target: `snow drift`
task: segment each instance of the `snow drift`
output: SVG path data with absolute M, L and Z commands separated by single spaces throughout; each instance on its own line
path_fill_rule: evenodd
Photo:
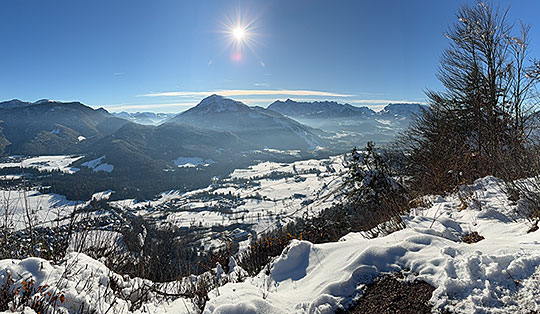
M 332 313 L 340 307 L 346 307 L 362 295 L 364 286 L 383 273 L 401 272 L 405 274 L 405 280 L 421 279 L 437 288 L 430 299 L 436 309 L 470 313 L 522 312 L 527 313 L 540 310 L 540 236 L 539 231 L 528 233 L 530 226 L 515 216 L 514 206 L 507 201 L 498 181 L 491 176 L 477 181 L 471 188 L 471 201 L 466 209 L 459 211 L 461 203 L 457 196 L 431 198 L 432 205 L 426 208 L 417 208 L 404 218 L 407 228 L 384 237 L 368 240 L 357 234 L 349 234 L 338 242 L 315 245 L 304 241 L 293 241 L 283 253 L 272 262 L 269 275 L 264 272 L 241 283 L 231 283 L 213 291 L 204 313 Z M 472 231 L 476 231 L 486 239 L 473 244 L 465 244 L 460 238 Z

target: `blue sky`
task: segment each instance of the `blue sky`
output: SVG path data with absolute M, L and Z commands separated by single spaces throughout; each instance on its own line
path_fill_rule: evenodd
M 207 94 L 218 93 L 255 105 L 266 106 L 276 99 L 320 100 L 325 99 L 377 108 L 389 102 L 424 102 L 424 89 L 441 89 L 435 75 L 441 53 L 449 45 L 444 33 L 455 19 L 455 13 L 460 5 L 469 1 L 398 0 L 352 1 L 285 0 L 281 1 L 140 1 L 130 0 L 114 1 L 0 0 L 0 100 L 16 98 L 29 101 L 45 98 L 59 100 L 77 100 L 94 107 L 104 107 L 112 111 L 143 111 L 180 112 L 194 105 Z M 502 7 L 510 6 L 509 21 L 516 22 L 520 19 L 531 25 L 532 55 L 540 56 L 540 0 L 512 1 L 500 1 Z M 242 42 L 235 41 L 230 31 L 237 24 L 247 28 Z

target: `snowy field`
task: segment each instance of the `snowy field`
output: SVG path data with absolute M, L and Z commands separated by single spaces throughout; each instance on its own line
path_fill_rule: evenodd
M 178 167 L 183 168 L 191 168 L 199 166 L 208 166 L 216 162 L 211 159 L 209 159 L 205 160 L 199 157 L 183 157 L 181 156 L 176 159 L 172 162 Z
M 71 164 L 85 156 L 79 156 L 73 155 L 69 156 L 65 155 L 56 155 L 54 156 L 40 156 L 36 157 L 24 158 L 17 156 L 13 156 L 5 158 L 5 161 L 0 163 L 0 169 L 5 168 L 10 168 L 12 167 L 19 168 L 22 166 L 24 168 L 32 168 L 36 169 L 40 171 L 60 171 L 66 173 L 71 174 L 80 170 L 80 169 L 74 167 L 70 167 Z
M 335 199 L 332 193 L 340 186 L 344 169 L 342 156 L 327 159 L 298 161 L 293 163 L 284 163 L 264 162 L 245 169 L 237 169 L 228 177 L 205 188 L 184 193 L 172 191 L 161 194 L 156 200 L 136 203 L 132 200 L 123 200 L 112 203 L 117 206 L 135 212 L 144 217 L 161 217 L 164 213 L 167 215 L 166 222 L 171 225 L 188 228 L 195 226 L 205 227 L 220 226 L 231 226 L 235 224 L 250 225 L 249 230 L 245 230 L 259 233 L 289 221 L 306 213 L 314 214 L 325 208 L 329 207 Z
M 17 230 L 24 229 L 28 222 L 26 212 L 26 208 L 28 208 L 33 225 L 49 225 L 71 213 L 77 205 L 77 202 L 67 200 L 64 196 L 56 194 L 42 194 L 36 191 L 29 191 L 25 193 L 23 190 L 12 190 L 0 189 L 0 212 L 3 217 L 7 211 L 11 224 L 9 227 Z M 25 200 L 26 193 L 26 202 Z
M 79 202 L 65 199 L 65 196 L 51 193 L 49 194 L 43 194 L 37 191 L 32 190 L 25 193 L 23 190 L 14 190 L 0 189 L 0 215 L 5 216 L 6 210 L 9 218 L 9 228 L 16 230 L 24 229 L 28 225 L 27 210 L 34 226 L 52 226 L 61 225 L 68 222 L 63 219 L 68 216 L 76 209 L 82 208 L 91 202 Z M 111 195 L 112 191 L 105 191 L 93 194 L 92 199 L 106 199 Z
M 102 171 L 111 173 L 114 169 L 114 165 L 109 164 L 102 161 L 106 158 L 106 156 L 102 156 L 98 158 L 87 162 L 82 163 L 81 166 L 83 166 L 92 169 L 93 172 L 97 172 Z

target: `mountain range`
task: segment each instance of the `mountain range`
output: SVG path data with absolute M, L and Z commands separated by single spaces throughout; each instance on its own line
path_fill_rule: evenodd
M 332 101 L 299 102 L 289 99 L 285 101 L 278 100 L 269 105 L 268 109 L 275 111 L 287 116 L 298 118 L 324 118 L 347 117 L 355 116 L 356 117 L 370 117 L 376 114 L 373 110 L 367 107 L 356 107 L 349 104 L 343 104 Z
M 381 111 L 377 112 L 366 106 L 358 107 L 348 104 L 344 104 L 332 101 L 299 102 L 289 99 L 285 101 L 278 100 L 269 105 L 268 109 L 275 111 L 287 116 L 295 118 L 303 118 L 307 119 L 312 118 L 348 118 L 353 117 L 366 118 L 409 118 L 414 115 L 420 113 L 425 106 L 415 103 L 403 103 L 387 104 Z
M 136 123 L 146 125 L 158 125 L 167 120 L 171 118 L 176 114 L 168 113 L 142 112 L 137 112 L 133 113 L 124 111 L 122 112 L 112 112 L 111 115 L 120 118 Z
M 257 147 L 288 150 L 292 149 L 307 150 L 313 150 L 320 146 L 328 144 L 322 137 L 325 133 L 302 124 L 277 112 L 260 107 L 250 107 L 240 102 L 217 95 L 213 95 L 204 99 L 196 106 L 169 119 L 164 123 L 175 123 L 195 126 L 203 128 L 233 132 L 247 142 Z
M 84 156 L 72 165 L 82 170 L 68 176 L 62 175 L 47 177 L 46 185 L 54 187 L 56 192 L 73 193 L 73 185 L 82 182 L 95 189 L 114 189 L 121 198 L 139 196 L 147 198 L 160 191 L 182 187 L 186 189 L 208 185 L 211 177 L 226 175 L 236 168 L 262 161 L 290 162 L 299 158 L 318 158 L 347 151 L 353 146 L 363 146 L 363 141 L 372 140 L 379 142 L 389 141 L 401 128 L 406 127 L 414 113 L 420 112 L 422 106 L 409 104 L 390 104 L 378 113 L 366 108 L 332 102 L 301 103 L 290 100 L 283 102 L 275 102 L 267 108 L 248 106 L 240 102 L 217 95 L 212 95 L 202 100 L 197 106 L 176 115 L 140 113 L 111 113 L 102 108 L 94 109 L 79 102 L 64 102 L 41 100 L 33 103 L 15 100 L 0 103 L 0 156 L 13 155 L 42 155 L 79 154 Z
M 427 106 L 411 103 L 399 103 L 386 105 L 381 111 L 377 112 L 367 107 L 356 107 L 349 104 L 342 104 L 330 101 L 314 102 L 298 102 L 288 99 L 284 101 L 276 101 L 269 105 L 269 109 L 294 119 L 300 123 L 332 133 L 331 139 L 335 142 L 339 142 L 341 147 L 363 146 L 367 141 L 374 141 L 380 143 L 385 143 L 390 141 L 400 132 L 407 128 L 416 115 L 420 114 Z

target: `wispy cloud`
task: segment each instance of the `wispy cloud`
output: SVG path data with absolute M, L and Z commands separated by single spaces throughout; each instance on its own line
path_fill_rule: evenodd
M 406 100 L 386 99 L 352 99 L 347 101 L 352 104 L 379 104 L 400 103 L 410 103 L 421 104 L 425 104 L 425 102 L 423 101 Z
M 424 100 L 419 98 L 407 99 L 401 99 L 377 98 L 376 94 L 366 93 L 357 93 L 357 95 L 345 94 L 323 91 L 301 90 L 277 90 L 265 89 L 243 90 L 237 90 L 194 91 L 154 93 L 139 95 L 140 99 L 132 103 L 125 103 L 109 105 L 105 108 L 111 111 L 142 111 L 165 112 L 179 112 L 184 111 L 198 104 L 201 99 L 212 94 L 218 94 L 235 99 L 251 106 L 260 106 L 265 107 L 277 100 L 284 100 L 290 98 L 296 101 L 304 102 L 323 101 L 327 100 L 350 104 L 356 106 L 366 106 L 371 108 L 376 111 L 381 109 L 389 103 L 416 103 L 425 104 Z M 147 97 L 165 97 L 163 100 L 146 103 L 143 99 Z M 174 97 L 178 97 L 173 100 L 167 97 Z M 254 83 L 257 84 L 266 84 L 264 83 Z
M 377 107 L 383 107 L 391 103 L 405 103 L 426 104 L 425 101 L 410 100 L 390 99 L 360 99 L 356 98 L 330 99 L 323 97 L 293 97 L 292 100 L 300 102 L 332 101 L 336 101 L 339 103 L 345 104 L 345 103 L 357 106 L 367 106 L 373 109 Z M 273 102 L 277 100 L 285 101 L 287 98 L 249 98 L 239 97 L 234 99 L 249 105 L 258 105 L 263 106 L 268 105 Z
M 336 97 L 353 97 L 356 95 L 350 94 L 346 94 L 323 91 L 303 90 L 263 90 L 259 89 L 255 90 L 243 90 L 225 90 L 203 91 L 187 91 L 165 92 L 151 93 L 140 95 L 138 96 L 147 97 L 168 97 L 172 96 L 181 97 L 196 97 L 207 96 L 213 94 L 217 94 L 228 97 L 235 96 L 267 96 L 272 95 L 295 96 L 313 96 Z
M 253 83 L 254 86 L 261 87 L 269 87 L 270 85 L 270 84 L 266 82 L 261 82 L 263 83 Z
M 137 111 L 135 110 L 150 111 L 157 112 L 158 110 L 167 111 L 178 111 L 170 109 L 175 109 L 186 110 L 198 104 L 197 103 L 187 102 L 179 102 L 177 103 L 168 103 L 160 104 L 162 103 L 152 104 L 125 104 L 111 105 L 105 106 L 105 109 L 115 112 L 120 111 Z

